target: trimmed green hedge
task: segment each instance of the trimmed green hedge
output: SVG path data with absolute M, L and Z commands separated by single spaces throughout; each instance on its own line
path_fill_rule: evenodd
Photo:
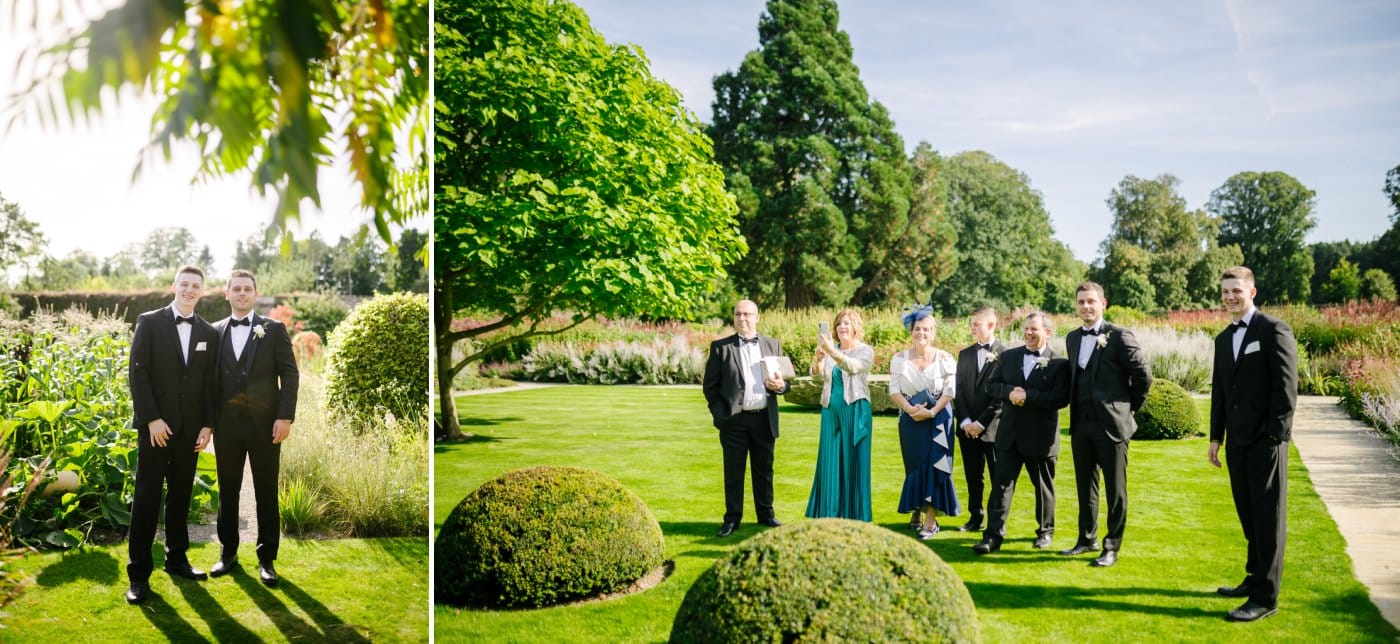
M 1190 395 L 1180 385 L 1170 380 L 1158 379 L 1153 381 L 1152 386 L 1143 405 L 1134 415 L 1139 428 L 1132 438 L 1150 440 L 1177 439 L 1199 434 L 1200 417 L 1197 408 Z
M 567 467 L 542 466 L 504 473 L 468 494 L 452 511 L 442 527 L 435 544 L 435 577 L 436 601 L 443 604 L 503 607 L 540 607 L 622 590 L 663 564 L 664 540 L 659 524 L 642 500 L 615 480 L 594 471 Z
M 429 348 L 429 315 L 427 299 L 424 295 L 402 293 L 378 296 L 358 306 L 331 332 L 327 343 L 329 352 L 325 369 L 325 403 L 330 410 L 345 410 L 357 414 L 391 412 L 400 418 L 420 417 L 426 413 L 424 401 L 428 390 Z
M 889 641 L 966 642 L 980 640 L 979 622 L 971 596 L 956 572 L 930 549 L 915 540 L 868 523 L 841 519 L 821 519 L 796 523 L 762 533 L 742 543 L 698 578 L 687 594 L 675 618 L 670 638 L 671 642 L 798 641 Z

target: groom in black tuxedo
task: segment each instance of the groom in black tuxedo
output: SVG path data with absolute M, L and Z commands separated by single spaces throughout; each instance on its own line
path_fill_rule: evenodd
M 1050 548 L 1055 526 L 1054 476 L 1059 449 L 1058 410 L 1068 404 L 1070 377 L 1068 360 L 1055 356 L 1048 345 L 1053 332 L 1053 323 L 1047 314 L 1037 311 L 1028 315 L 1023 326 L 1024 346 L 1009 349 L 1001 354 L 986 386 L 988 394 L 1000 402 L 1000 423 L 996 440 L 996 470 L 995 483 L 988 510 L 988 524 L 981 541 L 973 549 L 978 554 L 988 554 L 1000 549 L 1017 480 L 1024 465 L 1035 489 L 1036 503 L 1037 537 L 1033 546 L 1038 549 Z
M 280 580 L 274 566 L 280 540 L 280 519 L 277 488 L 280 465 L 280 443 L 289 436 L 296 408 L 299 375 L 288 333 L 283 323 L 253 313 L 257 297 L 256 281 L 251 271 L 233 270 L 224 291 L 231 308 L 231 316 L 213 325 L 218 337 L 217 411 L 214 441 L 221 495 L 216 529 L 222 548 L 220 560 L 211 567 L 210 574 L 217 577 L 228 573 L 236 566 L 236 553 L 239 542 L 239 499 L 246 462 L 251 469 L 256 507 L 257 529 L 256 551 L 260 580 L 269 587 Z
M 153 569 L 152 547 L 161 509 L 162 487 L 167 487 L 164 506 L 166 539 L 164 569 L 170 574 L 196 580 L 206 579 L 206 573 L 192 567 L 188 560 L 188 514 L 199 451 L 207 445 L 214 422 L 212 388 L 218 334 L 193 311 L 204 291 L 204 274 L 200 268 L 186 265 L 177 269 L 172 286 L 174 297 L 170 306 L 140 314 L 135 327 L 129 359 L 129 383 L 134 413 L 132 427 L 138 431 L 137 459 L 129 536 L 127 572 L 130 584 L 124 598 L 131 604 L 141 603 L 149 594 L 149 577 Z
M 1208 461 L 1220 468 L 1219 449 L 1225 444 L 1231 492 L 1247 545 L 1246 577 L 1239 586 L 1218 588 L 1219 595 L 1248 599 L 1243 605 L 1226 613 L 1232 621 L 1253 621 L 1277 613 L 1286 534 L 1286 496 L 1289 443 L 1298 386 L 1296 342 L 1288 323 L 1258 311 L 1253 302 L 1256 292 L 1253 271 L 1241 266 L 1227 269 L 1221 277 L 1222 299 L 1233 323 L 1215 339 Z
M 957 436 L 968 492 L 969 521 L 959 531 L 979 531 L 983 529 L 985 516 L 983 501 L 986 490 L 985 481 L 994 480 L 996 467 L 995 442 L 997 434 L 999 406 L 986 390 L 985 385 L 1004 346 L 994 335 L 998 317 L 993 309 L 985 307 L 973 312 L 969 321 L 973 344 L 959 352 L 956 365 L 956 382 L 954 407 L 959 417 Z
M 754 505 L 759 523 L 775 527 L 781 525 L 774 515 L 773 470 L 775 441 L 779 434 L 778 423 L 777 396 L 787 392 L 790 386 L 778 372 L 765 380 L 760 364 L 762 356 L 783 356 L 780 344 L 776 338 L 758 335 L 756 329 L 759 318 L 757 304 L 749 300 L 741 300 L 734 307 L 735 334 L 712 342 L 703 379 L 703 392 L 723 449 L 725 498 L 726 510 L 718 537 L 728 536 L 737 528 L 743 513 L 745 461 L 751 461 Z
M 1076 546 L 1059 554 L 1072 556 L 1094 551 L 1097 546 L 1099 475 L 1102 470 L 1108 517 L 1102 553 L 1091 565 L 1108 568 L 1116 563 L 1126 525 L 1127 507 L 1127 469 L 1129 442 L 1137 427 L 1133 414 L 1143 405 L 1152 382 L 1150 367 L 1133 332 L 1103 320 L 1106 298 L 1102 286 L 1094 282 L 1084 282 L 1076 290 L 1076 306 L 1083 325 L 1067 334 L 1066 346 L 1071 368 L 1071 439 L 1079 507 L 1079 534 Z

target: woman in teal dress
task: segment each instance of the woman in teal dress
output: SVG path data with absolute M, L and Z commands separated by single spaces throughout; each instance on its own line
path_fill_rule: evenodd
M 835 517 L 871 522 L 870 447 L 872 421 L 868 377 L 874 358 L 873 348 L 863 342 L 863 324 L 858 311 L 847 309 L 838 313 L 832 323 L 836 335 L 818 334 L 819 347 L 812 366 L 812 375 L 823 381 L 821 426 L 815 475 L 806 515 L 810 518 Z

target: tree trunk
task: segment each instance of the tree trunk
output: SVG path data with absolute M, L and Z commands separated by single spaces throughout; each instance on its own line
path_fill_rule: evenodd
M 450 285 L 445 284 L 443 280 L 435 280 L 436 365 L 440 413 L 448 441 L 459 441 L 470 437 L 462 432 L 453 397 L 452 343 L 446 339 L 451 332 L 453 309 Z

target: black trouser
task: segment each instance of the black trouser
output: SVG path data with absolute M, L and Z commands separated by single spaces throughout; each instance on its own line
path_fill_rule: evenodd
M 1248 445 L 1229 444 L 1226 449 L 1226 460 L 1235 507 L 1247 544 L 1246 578 L 1244 583 L 1250 590 L 1249 601 L 1268 607 L 1277 607 L 1286 538 L 1286 502 L 1288 442 L 1274 443 L 1269 437 L 1263 437 Z
M 257 521 L 257 536 L 256 555 L 259 562 L 274 561 L 277 557 L 280 540 L 280 516 L 278 508 L 278 481 L 280 466 L 280 445 L 272 443 L 272 427 L 255 428 L 246 414 L 226 414 L 214 436 L 214 442 L 220 491 L 217 530 L 222 549 L 221 558 L 226 560 L 234 558 L 239 544 L 239 506 L 245 461 L 251 469 Z
M 753 412 L 742 412 L 730 418 L 725 428 L 719 430 L 719 437 L 723 452 L 724 463 L 725 513 L 723 521 L 727 523 L 739 523 L 743 514 L 745 469 L 748 461 L 752 460 L 752 491 L 757 519 L 761 521 L 774 518 L 773 470 L 775 439 L 769 426 L 768 413 L 766 409 Z
M 1079 535 L 1077 545 L 1094 543 L 1097 539 L 1099 491 L 1099 477 L 1102 470 L 1107 510 L 1106 534 L 1103 544 L 1104 550 L 1118 551 L 1125 530 L 1127 510 L 1126 476 L 1129 442 L 1112 440 L 1097 421 L 1077 420 L 1072 430 L 1072 452 L 1075 470 L 1079 508 Z
M 984 516 L 983 498 L 987 493 L 987 482 L 995 482 L 996 452 L 994 443 L 968 437 L 960 428 L 956 434 L 968 492 L 968 508 L 971 522 L 981 522 Z M 990 497 L 986 502 L 989 507 L 991 503 Z
M 153 569 L 152 547 L 162 506 L 162 488 L 167 487 L 164 500 L 165 516 L 165 565 L 180 566 L 188 565 L 188 516 L 193 482 L 197 467 L 197 454 L 194 449 L 199 429 L 185 429 L 172 434 L 164 447 L 151 445 L 149 430 L 141 427 L 138 431 L 138 450 L 129 534 L 127 574 L 131 581 L 146 581 Z
M 990 539 L 999 544 L 1003 539 L 1017 480 L 1024 465 L 1035 491 L 1036 503 L 1035 515 L 1038 526 L 1036 536 L 1053 535 L 1055 524 L 1055 511 L 1054 480 L 1057 457 L 1029 458 L 1013 449 L 996 451 L 995 485 L 989 501 L 987 526 L 983 534 L 984 539 Z

